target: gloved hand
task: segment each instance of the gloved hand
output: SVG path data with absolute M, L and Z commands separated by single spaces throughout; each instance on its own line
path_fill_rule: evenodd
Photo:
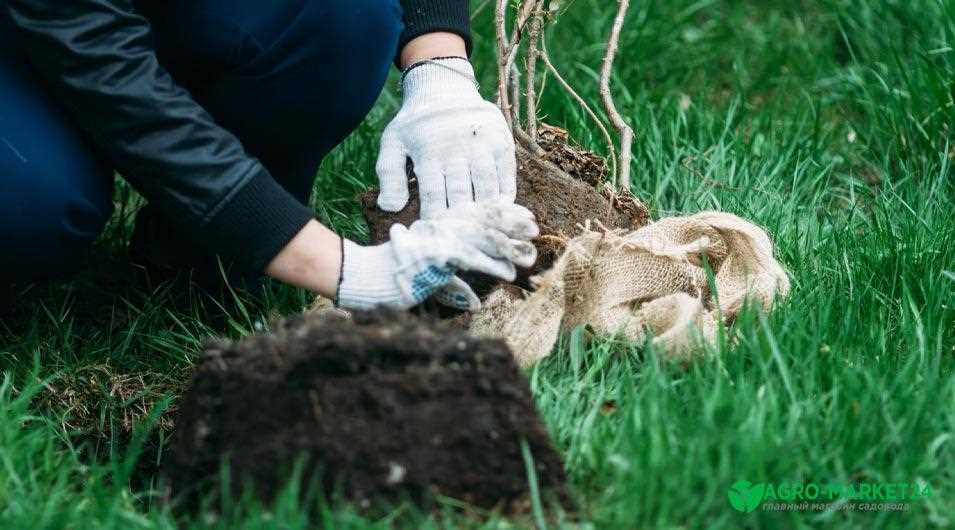
M 342 273 L 337 298 L 337 306 L 349 309 L 369 309 L 378 305 L 402 308 L 414 307 L 436 292 L 438 301 L 455 308 L 474 311 L 480 308 L 480 300 L 470 287 L 454 274 L 459 270 L 478 271 L 509 281 L 514 280 L 516 273 L 515 264 L 529 268 L 537 258 L 536 248 L 529 241 L 539 233 L 533 214 L 523 206 L 505 203 L 479 204 L 472 203 L 450 211 L 445 211 L 432 220 L 418 220 L 408 227 L 398 224 L 392 225 L 389 242 L 375 246 L 361 246 L 343 239 Z
M 383 133 L 377 168 L 381 191 L 377 203 L 382 210 L 394 212 L 401 210 L 409 199 L 405 158 L 411 158 L 418 181 L 422 219 L 432 218 L 445 209 L 476 201 L 514 201 L 516 194 L 516 165 L 514 141 L 500 109 L 479 95 L 471 63 L 462 58 L 449 58 L 428 61 L 407 71 L 403 80 L 403 106 Z

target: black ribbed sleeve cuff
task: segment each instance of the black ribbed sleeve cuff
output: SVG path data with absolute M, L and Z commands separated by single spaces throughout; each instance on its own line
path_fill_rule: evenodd
M 400 0 L 403 8 L 405 29 L 400 38 L 398 54 L 410 40 L 428 33 L 443 31 L 458 34 L 465 40 L 468 55 L 470 56 L 472 45 L 470 26 L 469 5 L 468 0 Z
M 259 171 L 234 193 L 213 217 L 206 223 L 198 237 L 212 247 L 216 253 L 232 262 L 244 272 L 261 274 L 268 264 L 307 223 L 314 218 L 314 212 L 297 200 L 276 182 L 261 165 Z

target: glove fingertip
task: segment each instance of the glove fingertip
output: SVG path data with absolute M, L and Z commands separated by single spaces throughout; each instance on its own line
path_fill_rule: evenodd
M 437 301 L 445 305 L 456 309 L 470 311 L 476 311 L 480 309 L 481 305 L 480 299 L 466 283 L 458 277 L 454 277 L 444 288 L 435 294 Z
M 402 194 L 392 194 L 380 193 L 377 200 L 378 209 L 392 213 L 401 211 L 407 204 L 410 196 L 406 193 Z
M 534 212 L 525 206 L 516 203 L 511 206 L 517 213 L 526 218 L 534 220 L 535 216 Z
M 512 261 L 517 265 L 525 268 L 533 266 L 537 259 L 538 252 L 536 247 L 530 243 L 521 241 L 514 244 L 512 257 Z
M 467 291 L 456 294 L 456 301 L 460 304 L 456 306 L 460 309 L 472 312 L 480 310 L 481 306 L 481 302 L 475 293 L 469 289 Z
M 516 278 L 516 268 L 513 262 L 509 260 L 504 260 L 506 264 L 503 270 L 499 271 L 499 274 L 496 274 L 499 278 L 505 281 L 509 282 L 513 282 Z

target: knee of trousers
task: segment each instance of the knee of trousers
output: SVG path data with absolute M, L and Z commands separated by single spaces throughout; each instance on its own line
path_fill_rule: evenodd
M 0 280 L 15 283 L 49 278 L 69 273 L 77 269 L 84 254 L 102 230 L 111 214 L 112 171 L 106 163 L 95 154 L 25 64 L 22 57 L 5 49 L 0 51 L 0 138 Z
M 99 163 L 74 160 L 52 163 L 48 160 L 25 164 L 17 171 L 10 171 L 9 167 L 0 170 L 7 185 L 0 187 L 0 230 L 5 248 L 0 253 L 0 272 L 4 279 L 15 283 L 49 279 L 66 276 L 77 271 L 90 248 L 104 228 L 112 213 L 110 174 Z
M 292 124 L 309 130 L 310 135 L 327 136 L 327 140 L 337 143 L 356 127 L 372 107 L 380 94 L 398 52 L 397 46 L 403 28 L 402 10 L 398 0 L 311 0 L 280 38 L 267 44 L 252 64 L 262 76 L 260 104 L 276 111 L 276 116 L 282 116 L 286 127 Z
M 351 80 L 359 80 L 362 73 L 370 79 L 386 75 L 398 52 L 397 47 L 400 36 L 404 28 L 402 9 L 398 0 L 327 0 L 319 3 L 323 8 L 310 10 L 302 23 L 305 28 L 320 28 L 320 31 L 309 31 L 303 47 L 305 55 L 315 64 L 326 64 L 331 73 L 344 76 Z
M 297 197 L 306 198 L 322 157 L 355 130 L 379 97 L 396 56 L 399 38 L 404 28 L 400 0 L 200 0 L 174 0 L 170 2 L 146 2 L 158 7 L 145 13 L 152 23 L 161 61 L 222 126 L 237 136 L 249 152 L 261 160 L 283 186 Z
M 318 131 L 321 142 L 329 149 L 340 142 L 358 126 L 374 105 L 381 93 L 395 60 L 399 38 L 404 28 L 401 8 L 397 0 L 336 0 L 323 3 L 333 6 L 325 14 L 329 19 L 322 21 L 327 29 L 310 35 L 303 49 L 305 55 L 302 59 L 303 71 L 308 73 L 309 93 L 302 95 L 303 106 L 299 108 L 304 120 L 311 120 L 311 130 Z
M 275 111 L 293 111 L 299 115 L 309 115 L 313 102 L 320 101 L 331 107 L 349 106 L 357 99 L 376 99 L 397 51 L 398 41 L 403 28 L 400 0 L 277 0 L 270 2 L 255 0 L 176 0 L 164 3 L 141 0 L 153 27 L 161 61 L 181 82 L 194 89 L 196 97 L 215 107 L 223 97 L 227 103 L 243 102 L 243 107 L 230 109 L 235 113 L 255 113 L 256 109 Z

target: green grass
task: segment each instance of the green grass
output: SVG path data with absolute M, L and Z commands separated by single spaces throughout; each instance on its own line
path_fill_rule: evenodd
M 559 528 L 575 517 L 583 528 L 942 528 L 955 526 L 955 173 L 955 3 L 950 0 L 878 1 L 850 0 L 677 0 L 635 3 L 623 36 L 616 78 L 617 102 L 636 128 L 633 188 L 660 215 L 720 208 L 750 218 L 769 229 L 793 281 L 793 295 L 770 315 L 747 313 L 735 324 L 736 342 L 724 342 L 686 371 L 662 364 L 652 350 L 608 340 L 587 345 L 579 332 L 564 338 L 557 353 L 528 373 L 540 408 L 556 440 L 583 505 L 573 517 L 544 506 L 546 524 Z M 305 528 L 309 521 L 342 528 L 525 527 L 536 519 L 479 521 L 460 514 L 424 516 L 407 506 L 378 519 L 367 519 L 345 506 L 297 502 L 291 493 L 269 510 L 241 501 L 219 516 L 176 517 L 160 502 L 152 483 L 130 483 L 132 467 L 160 463 L 162 454 L 135 432 L 150 424 L 148 412 L 180 389 L 204 337 L 223 329 L 233 337 L 253 332 L 262 320 L 300 310 L 309 300 L 303 293 L 280 287 L 266 304 L 231 306 L 226 320 L 168 286 L 129 282 L 122 243 L 129 221 L 128 210 L 114 222 L 88 269 L 75 281 L 31 289 L 16 302 L 13 315 L 0 322 L 0 529 L 94 528 Z M 740 478 L 756 482 L 925 482 L 936 494 L 901 513 L 737 513 L 728 505 L 727 489 Z M 351 237 L 364 234 L 353 196 L 373 181 L 378 134 L 399 103 L 392 83 L 365 125 L 325 162 L 317 188 L 319 215 Z M 608 0 L 575 0 L 546 39 L 555 63 L 589 101 L 596 102 L 595 73 L 611 14 Z M 550 81 L 540 104 L 545 121 L 568 128 L 583 146 L 605 153 L 600 135 L 581 110 Z M 494 86 L 490 13 L 476 14 L 476 59 L 486 93 Z

